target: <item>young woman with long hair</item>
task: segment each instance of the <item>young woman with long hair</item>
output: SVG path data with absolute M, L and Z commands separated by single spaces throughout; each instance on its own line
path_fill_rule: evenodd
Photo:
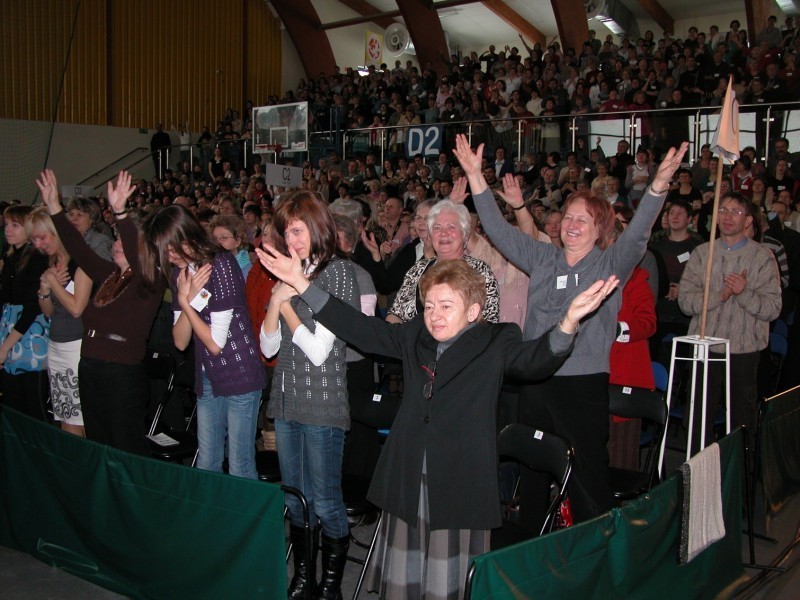
M 142 252 L 145 277 L 150 283 L 168 278 L 172 289 L 174 318 L 173 339 L 178 350 L 185 350 L 192 340 L 195 344 L 198 444 L 198 468 L 221 472 L 227 443 L 228 470 L 231 475 L 255 479 L 255 435 L 259 402 L 265 382 L 265 375 L 246 305 L 242 271 L 233 254 L 213 241 L 196 217 L 186 207 L 171 205 L 151 214 L 144 222 Z
M 47 267 L 47 259 L 34 248 L 30 241 L 29 234 L 30 206 L 12 205 L 4 210 L 5 236 L 8 247 L 0 274 L 0 303 L 2 310 L 0 321 L 0 376 L 3 395 L 2 402 L 7 405 L 40 420 L 46 420 L 47 383 L 44 374 L 46 363 L 46 323 L 37 299 L 37 292 L 40 276 Z M 31 349 L 26 354 L 25 348 Z
M 50 383 L 50 398 L 54 419 L 60 423 L 63 430 L 85 438 L 83 418 L 81 410 L 78 375 L 83 327 L 81 316 L 89 301 L 92 290 L 92 281 L 69 255 L 61 242 L 47 208 L 41 207 L 33 211 L 30 220 L 31 239 L 35 247 L 48 258 L 49 268 L 41 275 L 38 295 L 40 308 L 51 321 L 48 349 L 48 371 Z
M 278 353 L 267 416 L 275 419 L 278 452 L 283 483 L 302 490 L 308 502 L 312 525 L 322 524 L 322 574 L 317 598 L 341 598 L 340 586 L 349 544 L 349 528 L 341 487 L 342 463 L 345 433 L 350 424 L 347 390 L 345 344 L 326 328 L 314 320 L 312 311 L 290 286 L 279 283 L 274 289 L 261 330 L 261 349 L 268 358 Z M 274 216 L 272 247 L 285 256 L 300 257 L 305 275 L 319 287 L 356 308 L 360 308 L 359 290 L 351 263 L 337 256 L 337 230 L 327 207 L 311 192 L 300 190 L 289 195 L 281 202 Z M 290 520 L 290 533 L 294 548 L 295 573 L 289 589 L 289 598 L 302 598 L 309 588 L 316 588 L 315 567 L 317 558 L 306 564 L 302 512 L 299 503 L 287 495 Z M 266 252 L 258 248 L 257 252 L 263 261 Z
M 146 436 L 146 403 L 149 396 L 149 382 L 143 362 L 146 351 L 147 337 L 163 295 L 163 285 L 144 280 L 139 257 L 139 230 L 128 216 L 127 201 L 135 189 L 127 172 L 121 170 L 115 183 L 109 180 L 107 192 L 109 205 L 115 216 L 119 238 L 112 246 L 112 262 L 101 258 L 89 245 L 82 234 L 69 220 L 61 204 L 55 174 L 49 169 L 42 172 L 37 184 L 65 249 L 98 288 L 82 313 L 83 328 L 78 375 L 86 438 L 144 456 L 151 454 Z

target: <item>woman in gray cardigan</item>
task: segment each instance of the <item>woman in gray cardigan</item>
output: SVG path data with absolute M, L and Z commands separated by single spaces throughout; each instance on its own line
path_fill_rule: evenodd
M 609 245 L 614 223 L 614 214 L 608 202 L 591 195 L 574 193 L 564 201 L 561 230 L 562 248 L 535 240 L 509 224 L 503 217 L 481 172 L 483 145 L 473 152 L 465 136 L 458 135 L 455 154 L 466 174 L 483 229 L 500 252 L 530 277 L 527 314 L 523 335 L 524 339 L 535 339 L 554 326 L 572 299 L 597 280 L 616 275 L 623 287 L 645 252 L 651 228 L 659 214 L 671 180 L 689 146 L 686 142 L 677 150 L 671 149 L 664 158 L 633 219 L 616 243 Z M 581 324 L 583 332 L 570 356 L 551 378 L 521 389 L 519 420 L 565 436 L 576 449 L 576 462 L 570 487 L 573 514 L 576 520 L 585 520 L 609 510 L 613 506 L 607 470 L 609 352 L 616 335 L 617 319 L 621 304 L 621 293 L 615 293 L 592 315 Z M 527 502 L 537 497 L 536 508 L 523 505 L 523 526 L 534 532 L 546 502 L 546 486 L 534 483 L 520 494 Z M 521 192 L 513 181 L 508 181 L 504 195 L 517 215 L 526 209 Z
M 279 283 L 274 287 L 261 330 L 261 349 L 266 357 L 278 355 L 266 416 L 275 419 L 276 437 L 282 482 L 302 491 L 308 502 L 312 528 L 320 522 L 322 533 L 322 580 L 316 597 L 329 598 L 341 597 L 340 586 L 349 544 L 349 527 L 341 486 L 342 463 L 345 433 L 350 424 L 347 390 L 345 342 L 315 320 L 311 309 L 290 287 Z M 356 308 L 360 308 L 360 294 L 354 270 L 350 262 L 337 257 L 337 234 L 334 222 L 326 206 L 313 192 L 299 190 L 282 199 L 273 219 L 274 234 L 272 242 L 284 256 L 292 253 L 302 259 L 304 273 L 325 291 Z M 315 574 L 316 555 L 311 563 L 306 564 L 302 509 L 297 500 L 288 495 L 286 500 L 290 518 L 290 534 L 294 547 L 295 573 L 289 589 L 289 598 L 304 598 L 307 591 L 316 587 Z

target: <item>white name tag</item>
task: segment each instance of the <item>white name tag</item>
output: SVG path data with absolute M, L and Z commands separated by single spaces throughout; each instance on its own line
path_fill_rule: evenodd
M 543 437 L 543 432 L 540 430 L 536 430 L 534 434 L 534 438 L 538 440 L 542 439 Z
M 196 311 L 201 312 L 207 305 L 212 295 L 204 288 L 200 290 L 200 291 L 190 303 L 190 304 Z
M 374 394 L 371 401 L 380 403 L 382 399 L 382 395 L 380 394 Z
M 685 253 L 679 255 L 677 258 L 679 262 L 679 263 L 683 263 L 689 260 L 690 256 L 690 252 L 683 252 Z
M 567 280 L 568 276 L 566 275 L 562 275 L 564 276 L 557 276 L 556 285 L 556 289 L 565 289 L 567 286 Z
M 627 387 L 623 387 L 622 392 L 627 395 L 628 395 L 632 393 L 632 389 L 633 388 L 625 386 Z
M 65 289 L 69 294 L 74 295 L 75 291 L 75 287 L 74 280 L 70 280 L 68 284 L 66 285 Z

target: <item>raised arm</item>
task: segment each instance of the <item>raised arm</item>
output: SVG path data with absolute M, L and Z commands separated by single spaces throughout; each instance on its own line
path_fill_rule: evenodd
M 401 356 L 398 327 L 390 325 L 375 317 L 368 317 L 355 308 L 309 282 L 303 273 L 299 258 L 290 246 L 291 257 L 286 257 L 272 247 L 266 244 L 264 250 L 258 248 L 256 252 L 262 265 L 274 275 L 297 291 L 315 314 L 315 319 L 339 338 L 355 346 L 363 352 L 395 357 Z
M 87 244 L 83 237 L 78 231 L 67 219 L 64 213 L 58 191 L 58 187 L 55 173 L 49 169 L 45 169 L 40 175 L 36 182 L 42 194 L 43 201 L 47 207 L 62 243 L 69 254 L 79 265 L 92 281 L 102 282 L 114 267 L 113 263 L 98 256 Z
M 533 381 L 542 379 L 551 375 L 558 369 L 570 353 L 581 320 L 596 310 L 610 293 L 617 287 L 619 280 L 613 275 L 607 280 L 599 280 L 573 299 L 561 321 L 547 333 L 533 340 L 524 342 L 517 341 L 514 348 L 508 350 L 505 373 L 522 381 Z
M 107 187 L 107 194 L 110 207 L 116 219 L 125 257 L 134 272 L 139 272 L 140 268 L 139 257 L 139 235 L 138 230 L 128 218 L 127 200 L 136 188 L 131 185 L 133 177 L 125 170 L 119 172 L 116 183 L 108 182 Z
M 514 213 L 519 230 L 528 235 L 536 240 L 539 232 L 532 214 L 528 211 L 523 198 L 521 189 L 515 177 L 512 173 L 508 173 L 502 178 L 503 187 L 503 191 L 498 193 L 503 200 L 511 207 Z
M 669 189 L 669 185 L 674 174 L 680 166 L 683 157 L 688 149 L 688 143 L 684 142 L 678 149 L 671 148 L 663 159 L 651 184 L 645 193 L 635 214 L 628 227 L 622 234 L 619 239 L 608 251 L 612 253 L 612 269 L 619 277 L 624 284 L 644 254 L 653 225 L 658 217 Z
M 537 263 L 549 252 L 556 252 L 560 250 L 549 244 L 539 242 L 510 224 L 504 218 L 480 170 L 483 148 L 482 143 L 475 152 L 470 147 L 466 137 L 460 133 L 456 139 L 456 148 L 454 152 L 467 176 L 482 226 L 497 249 L 510 261 L 527 274 L 531 272 Z

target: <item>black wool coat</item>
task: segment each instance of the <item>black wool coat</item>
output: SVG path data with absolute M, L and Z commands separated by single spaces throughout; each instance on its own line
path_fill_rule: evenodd
M 558 356 L 551 351 L 550 335 L 565 335 L 552 330 L 536 340 L 525 341 L 517 324 L 494 324 L 482 322 L 467 330 L 436 360 L 438 343 L 425 328 L 422 314 L 405 324 L 395 325 L 364 315 L 331 297 L 314 319 L 362 352 L 399 358 L 403 361 L 404 393 L 399 410 L 380 457 L 368 495 L 369 501 L 410 524 L 417 523 L 423 457 L 426 462 L 431 529 L 489 529 L 501 526 L 498 479 L 498 458 L 496 446 L 496 410 L 504 374 L 522 381 L 541 380 L 553 374 L 567 357 L 570 348 Z M 426 368 L 435 360 L 436 366 L 431 400 L 425 398 L 424 389 L 430 378 Z

